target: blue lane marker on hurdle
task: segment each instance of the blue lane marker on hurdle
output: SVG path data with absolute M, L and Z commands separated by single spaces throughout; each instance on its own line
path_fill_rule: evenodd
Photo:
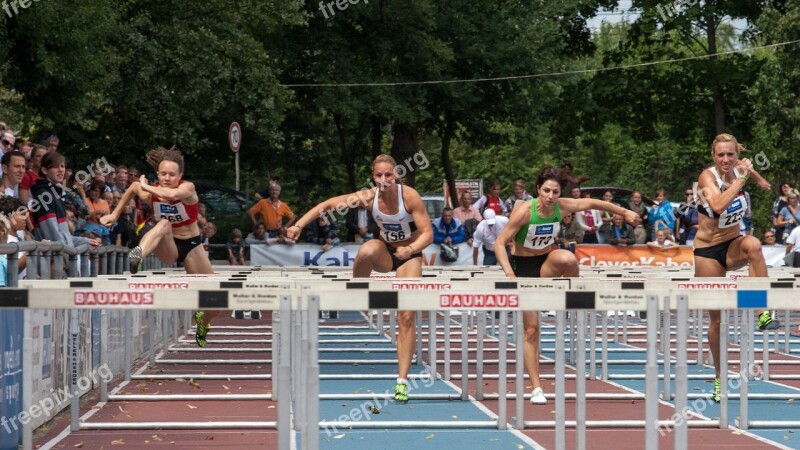
M 737 298 L 738 308 L 767 308 L 767 290 L 739 290 L 737 293 Z

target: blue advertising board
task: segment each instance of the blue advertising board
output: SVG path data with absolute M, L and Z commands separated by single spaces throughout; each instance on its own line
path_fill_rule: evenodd
M 22 407 L 22 352 L 24 320 L 22 310 L 0 310 L 0 450 L 17 450 L 21 435 L 21 426 L 19 419 Z

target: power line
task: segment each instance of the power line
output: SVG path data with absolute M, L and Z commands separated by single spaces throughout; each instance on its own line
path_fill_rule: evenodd
M 320 83 L 298 84 L 281 84 L 282 87 L 376 87 L 401 86 L 428 85 L 490 82 L 497 81 L 505 81 L 584 74 L 622 70 L 665 64 L 669 64 L 695 60 L 706 59 L 716 56 L 723 56 L 733 54 L 749 52 L 756 50 L 774 48 L 800 43 L 800 39 L 796 40 L 738 50 L 732 50 L 713 54 L 639 63 L 630 65 L 593 69 L 587 69 L 559 72 L 488 78 L 480 78 L 449 80 L 440 80 L 397 82 L 350 83 Z

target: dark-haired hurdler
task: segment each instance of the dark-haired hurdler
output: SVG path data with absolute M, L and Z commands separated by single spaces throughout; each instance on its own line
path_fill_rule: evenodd
M 538 278 L 575 277 L 579 275 L 578 261 L 572 252 L 557 248 L 560 225 L 563 216 L 590 209 L 600 210 L 621 215 L 630 225 L 637 225 L 642 220 L 636 213 L 615 204 L 590 198 L 561 198 L 562 189 L 567 180 L 563 180 L 561 171 L 553 167 L 546 167 L 539 173 L 535 185 L 538 197 L 525 202 L 514 208 L 507 224 L 496 241 L 494 251 L 504 272 L 509 278 L 526 277 Z M 546 404 L 546 400 L 539 377 L 540 336 L 539 313 L 535 311 L 524 311 L 523 316 L 525 338 L 524 343 L 524 363 L 532 384 L 531 404 Z M 505 247 L 513 243 L 511 258 L 506 254 Z
M 373 216 L 379 228 L 379 236 L 361 245 L 354 262 L 353 277 L 370 277 L 372 269 L 382 272 L 396 271 L 398 278 L 421 278 L 422 250 L 433 242 L 433 233 L 430 219 L 422 201 L 416 190 L 397 182 L 396 163 L 390 155 L 380 155 L 373 161 L 372 174 L 377 188 L 330 198 L 311 209 L 292 226 L 287 229 L 287 236 L 296 240 L 300 235 L 302 228 L 321 218 L 326 218 L 334 210 L 362 207 L 368 209 Z M 408 375 L 416 343 L 414 311 L 397 311 L 398 325 L 397 349 L 398 361 L 398 377 L 395 389 L 395 401 L 408 402 Z
M 159 260 L 166 264 L 183 263 L 187 274 L 210 274 L 214 272 L 203 246 L 197 221 L 199 208 L 199 199 L 193 183 L 183 180 L 184 162 L 182 153 L 175 149 L 156 148 L 147 153 L 147 161 L 157 172 L 158 184 L 150 185 L 144 175 L 130 185 L 113 212 L 99 219 L 103 225 L 109 227 L 116 222 L 125 206 L 135 196 L 150 204 L 157 224 L 144 235 L 138 246 L 131 250 L 129 257 L 131 273 L 136 274 L 140 268 L 141 261 L 150 253 L 154 253 Z M 196 311 L 194 317 L 197 327 L 195 339 L 200 348 L 205 346 L 211 318 L 219 312 Z

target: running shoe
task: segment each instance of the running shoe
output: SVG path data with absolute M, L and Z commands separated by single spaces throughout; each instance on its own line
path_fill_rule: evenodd
M 139 271 L 141 267 L 142 257 L 142 247 L 136 246 L 129 252 L 129 256 L 130 270 L 131 274 L 135 274 Z
M 541 388 L 536 388 L 532 391 L 532 395 L 530 400 L 531 404 L 538 405 L 543 405 L 547 403 L 547 400 Z
M 204 314 L 201 310 L 194 313 L 194 318 L 196 325 L 195 339 L 198 346 L 203 348 L 206 344 L 206 337 L 209 330 L 211 328 L 210 325 L 204 325 L 203 322 Z
M 776 329 L 780 327 L 780 323 L 772 318 L 770 311 L 766 310 L 759 316 L 758 328 L 761 330 L 772 330 Z
M 721 397 L 720 398 L 721 387 L 721 383 L 719 378 L 717 378 L 716 380 L 715 378 L 714 388 L 711 399 L 715 402 L 719 404 Z
M 398 402 L 404 403 L 408 402 L 409 398 L 408 393 L 408 386 L 405 384 L 397 383 L 395 387 L 395 394 L 394 399 Z

